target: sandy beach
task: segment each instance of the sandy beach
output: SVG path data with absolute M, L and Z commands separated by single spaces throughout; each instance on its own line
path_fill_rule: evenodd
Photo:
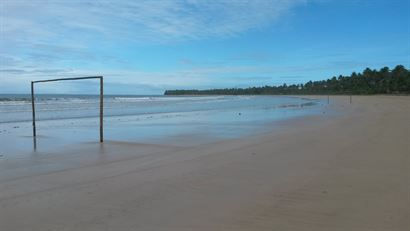
M 108 141 L 103 144 L 89 143 L 62 148 L 56 151 L 34 153 L 17 159 L 0 158 L 0 230 L 15 231 L 76 230 L 80 231 L 105 230 L 181 231 L 186 230 L 275 230 L 344 231 L 348 230 L 367 231 L 406 231 L 410 226 L 410 96 L 354 96 L 350 105 L 348 96 L 332 96 L 329 106 L 325 108 L 322 114 L 286 120 L 275 126 L 275 130 L 257 136 L 245 137 L 189 146 Z

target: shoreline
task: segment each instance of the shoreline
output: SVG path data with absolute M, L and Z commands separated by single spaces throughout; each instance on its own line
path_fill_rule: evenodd
M 270 127 L 279 121 L 312 114 L 317 114 L 322 107 L 322 102 L 307 101 L 304 104 L 304 99 L 297 96 L 298 100 L 283 99 L 283 103 L 276 103 L 266 107 L 260 105 L 256 106 L 235 107 L 223 109 L 218 106 L 210 109 L 209 106 L 188 111 L 184 108 L 180 111 L 162 112 L 150 112 L 126 115 L 109 115 L 104 118 L 106 140 L 118 140 L 130 142 L 140 142 L 171 144 L 173 141 L 184 146 L 189 140 L 190 146 L 195 145 L 240 137 L 246 137 L 268 132 Z M 37 120 L 38 134 L 36 141 L 38 151 L 57 151 L 67 146 L 79 144 L 96 140 L 94 132 L 98 130 L 98 117 L 78 117 L 74 118 L 55 118 L 43 120 Z M 2 153 L 11 158 L 15 154 L 22 152 L 30 153 L 33 151 L 32 142 L 28 140 L 32 132 L 31 120 L 20 122 L 6 122 L 0 123 L 0 144 L 3 148 Z M 261 102 L 269 98 L 254 97 L 251 101 Z M 274 97 L 271 99 L 281 102 L 280 98 Z M 238 100 L 229 98 L 226 102 Z
M 244 137 L 187 147 L 122 142 L 86 143 L 70 149 L 60 150 L 59 154 L 48 153 L 8 162 L 0 159 L 0 224 L 7 230 L 13 231 L 36 230 L 208 230 L 342 230 L 393 230 L 405 230 L 410 224 L 408 218 L 410 214 L 409 182 L 410 118 L 410 98 L 403 96 L 390 97 L 378 96 L 356 96 L 352 105 L 342 97 L 336 97 L 328 107 L 339 114 L 333 115 L 323 114 L 285 121 L 277 125 L 278 130 L 251 137 Z

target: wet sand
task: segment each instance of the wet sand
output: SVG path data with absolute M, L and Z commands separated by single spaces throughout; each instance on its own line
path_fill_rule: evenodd
M 145 230 L 151 231 L 174 230 L 307 230 L 315 231 L 344 230 L 371 231 L 384 230 L 407 230 L 410 224 L 410 97 L 390 96 L 370 96 L 354 97 L 350 106 L 348 97 L 331 97 L 331 103 L 322 115 L 289 120 L 275 126 L 277 130 L 258 136 L 222 141 L 209 144 L 180 146 L 107 141 L 103 145 L 88 143 L 44 153 L 39 152 L 16 159 L 0 158 L 0 230 L 14 231 L 37 230 Z

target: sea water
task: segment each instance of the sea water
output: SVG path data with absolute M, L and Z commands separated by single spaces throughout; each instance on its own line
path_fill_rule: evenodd
M 301 116 L 320 113 L 320 109 L 323 105 L 322 101 L 299 97 L 277 96 L 143 96 L 121 95 L 104 96 L 104 124 L 105 140 L 112 140 L 152 143 L 168 141 L 177 144 L 187 143 L 187 139 L 203 142 L 255 134 L 268 129 L 273 122 Z M 69 143 L 98 141 L 99 135 L 99 95 L 37 95 L 35 99 L 38 141 L 46 146 L 55 146 Z M 28 141 L 32 136 L 32 116 L 31 99 L 29 95 L 0 95 L 0 146 L 0 150 L 27 150 L 32 143 Z

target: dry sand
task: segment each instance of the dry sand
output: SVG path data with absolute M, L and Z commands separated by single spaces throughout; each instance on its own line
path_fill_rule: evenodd
M 91 230 L 145 230 L 149 231 L 182 230 L 292 230 L 330 231 L 337 230 L 378 231 L 410 230 L 410 97 L 377 96 L 355 97 L 351 106 L 347 97 L 332 97 L 330 106 L 322 115 L 288 121 L 276 126 L 277 130 L 257 137 L 245 138 L 189 147 L 111 142 L 100 145 L 91 143 L 50 153 L 35 153 L 27 158 L 11 160 L 0 159 L 0 231 Z M 330 108 L 339 113 L 329 116 Z

